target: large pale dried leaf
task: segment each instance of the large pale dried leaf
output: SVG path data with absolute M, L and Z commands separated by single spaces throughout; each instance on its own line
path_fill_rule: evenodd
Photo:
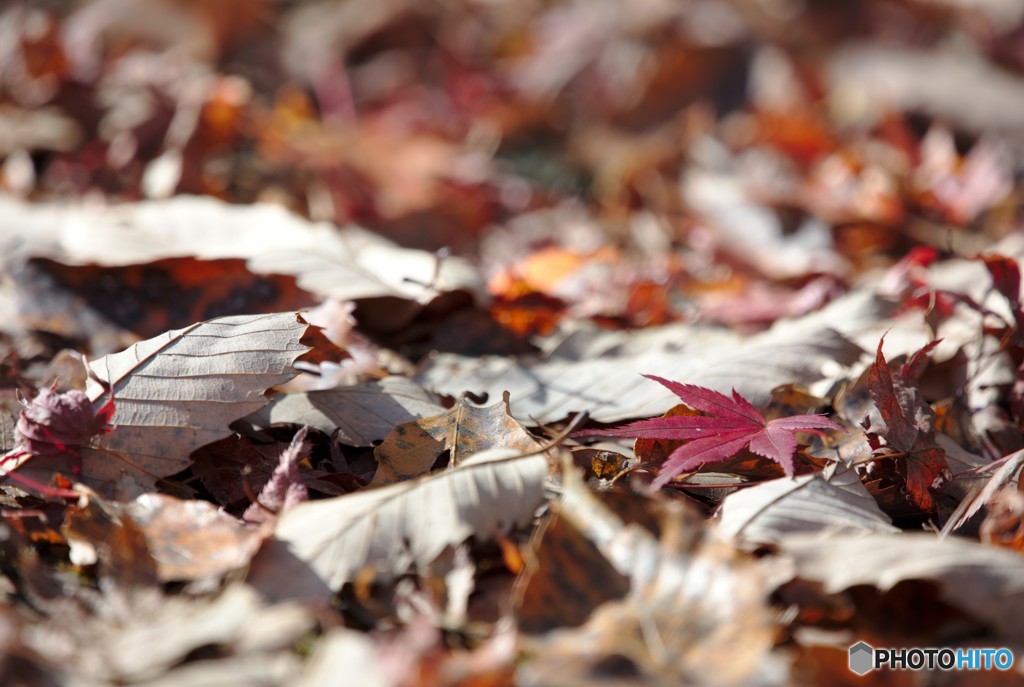
M 818 218 L 808 218 L 794 231 L 787 231 L 777 213 L 770 207 L 754 202 L 735 173 L 711 172 L 695 167 L 689 170 L 683 180 L 683 193 L 687 202 L 701 217 L 725 250 L 757 268 L 767 276 L 776 279 L 794 278 L 810 273 L 826 273 L 842 275 L 850 271 L 850 264 L 833 249 L 830 226 Z
M 915 533 L 891 534 L 873 533 L 865 535 L 840 534 L 823 538 L 817 535 L 792 536 L 783 538 L 779 544 L 783 552 L 794 559 L 796 574 L 801 578 L 822 583 L 826 591 L 834 593 L 859 585 L 869 585 L 885 591 L 906 580 L 927 580 L 937 584 L 942 599 L 966 613 L 990 624 L 1001 638 L 1017 642 L 1024 641 L 1024 628 L 1019 621 L 1024 609 L 1024 556 L 1016 552 L 989 546 L 959 538 L 938 539 L 933 534 Z
M 293 653 L 276 652 L 262 654 L 218 657 L 209 659 L 188 661 L 173 667 L 169 671 L 154 679 L 139 683 L 133 683 L 133 687 L 229 687 L 242 687 L 288 685 L 300 673 L 304 666 L 302 659 Z
M 470 358 L 447 354 L 436 355 L 428 361 L 416 379 L 428 388 L 457 396 L 467 390 L 496 396 L 507 389 L 513 399 L 511 410 L 516 417 L 531 417 L 540 422 L 553 422 L 585 409 L 593 419 L 608 423 L 630 418 L 659 415 L 676 403 L 671 393 L 646 383 L 641 375 L 655 370 L 662 376 L 726 393 L 734 389 L 755 404 L 766 404 L 774 387 L 795 382 L 807 385 L 829 378 L 860 357 L 862 349 L 850 341 L 846 334 L 877 320 L 884 306 L 867 294 L 857 293 L 836 302 L 824 310 L 792 321 L 781 322 L 765 333 L 750 337 L 702 327 L 676 325 L 645 333 L 643 346 L 605 344 L 603 348 L 583 347 L 583 356 L 566 359 L 554 354 L 548 358 Z
M 341 300 L 390 296 L 428 303 L 440 292 L 458 289 L 478 290 L 481 281 L 475 270 L 463 261 L 452 257 L 439 262 L 431 252 L 402 248 L 377 235 L 356 227 L 341 230 L 330 224 L 309 222 L 278 206 L 262 204 L 246 206 L 229 204 L 212 198 L 181 196 L 170 199 L 106 207 L 29 204 L 7 197 L 0 197 L 0 212 L 5 218 L 5 231 L 0 237 L 0 267 L 28 257 L 45 257 L 66 264 L 95 264 L 107 266 L 143 264 L 164 258 L 190 256 L 207 260 L 227 258 L 245 259 L 254 273 L 294 275 L 305 290 Z
M 287 615 L 281 613 L 282 606 L 264 606 L 252 589 L 235 583 L 213 598 L 168 597 L 156 593 L 135 599 L 135 604 L 122 616 L 65 614 L 49 623 L 41 623 L 26 628 L 22 639 L 52 665 L 74 665 L 76 684 L 127 684 L 157 678 L 197 649 L 211 645 L 245 650 L 247 644 L 253 648 L 254 629 L 267 623 L 281 635 L 278 640 L 285 648 L 311 629 L 314 620 L 311 614 L 290 603 Z
M 560 518 L 569 522 L 602 552 L 610 564 L 630 581 L 630 590 L 625 599 L 601 605 L 584 625 L 577 629 L 554 630 L 535 645 L 525 644 L 531 659 L 521 673 L 525 684 L 578 684 L 597 677 L 611 678 L 605 662 L 609 655 L 626 657 L 638 673 L 635 684 L 747 684 L 755 675 L 770 676 L 765 662 L 773 640 L 773 622 L 766 601 L 767 587 L 753 561 L 716 536 L 696 514 L 683 513 L 677 504 L 662 504 L 659 537 L 637 522 L 626 522 L 572 474 L 565 479 L 564 495 L 557 507 Z M 763 684 L 785 684 L 777 675 L 764 679 Z M 658 637 L 658 644 L 653 646 L 649 638 Z
M 227 317 L 200 323 L 135 344 L 127 350 L 92 361 L 90 366 L 97 377 L 112 387 L 116 408 L 112 421 L 117 429 L 96 441 L 97 449 L 83 451 L 82 479 L 102 493 L 150 489 L 154 478 L 167 476 L 187 467 L 190 452 L 230 434 L 229 424 L 268 403 L 263 392 L 295 376 L 291 363 L 307 349 L 299 341 L 308 326 L 292 312 L 268 315 Z M 105 389 L 92 380 L 87 393 L 95 405 L 104 403 Z M 130 472 L 129 479 L 121 484 L 121 476 Z
M 844 118 L 872 121 L 890 111 L 918 111 L 974 133 L 998 131 L 1019 138 L 1022 134 L 1021 121 L 1013 115 L 1024 107 L 1024 80 L 969 51 L 945 49 L 929 50 L 863 43 L 848 45 L 832 54 L 828 66 L 828 76 L 833 94 L 833 103 L 838 115 Z
M 529 520 L 543 500 L 542 485 L 548 468 L 545 455 L 522 456 L 515 451 L 495 450 L 476 455 L 451 470 L 435 475 L 340 497 L 304 503 L 280 516 L 274 538 L 266 543 L 254 561 L 250 576 L 251 583 L 272 598 L 298 597 L 323 601 L 367 567 L 372 567 L 380 579 L 389 579 L 430 563 L 446 548 L 472 536 L 488 537 Z
M 855 470 L 843 469 L 828 477 L 823 473 L 804 475 L 792 479 L 782 478 L 739 490 L 726 497 L 718 513 L 719 528 L 724 533 L 748 545 L 777 542 L 791 534 L 824 531 L 836 532 L 861 531 L 894 532 L 898 530 L 881 510 L 861 482 Z
M 463 398 L 446 413 L 396 426 L 374 453 L 379 464 L 371 485 L 377 486 L 419 477 L 429 471 L 444 450 L 450 451 L 450 465 L 458 465 L 467 457 L 487 450 L 501 448 L 526 453 L 536 450 L 541 446 L 510 413 L 507 392 L 502 401 L 483 408 L 473 405 Z
M 337 684 L 340 675 L 359 675 L 359 682 L 366 687 L 388 687 L 394 683 L 386 676 L 379 663 L 379 658 L 373 641 L 367 634 L 347 628 L 334 628 L 324 635 L 317 644 L 316 648 L 298 682 L 296 687 L 332 687 Z
M 265 427 L 279 423 L 307 425 L 329 434 L 338 431 L 338 439 L 343 443 L 354 446 L 370 446 L 376 441 L 383 440 L 396 425 L 445 412 L 434 397 L 414 382 L 402 377 L 393 376 L 378 381 L 347 387 L 288 394 L 274 399 L 270 405 L 259 410 L 247 419 L 255 425 Z

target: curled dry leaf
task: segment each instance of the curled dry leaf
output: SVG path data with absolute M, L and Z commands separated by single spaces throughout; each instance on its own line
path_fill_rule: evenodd
M 622 677 L 613 668 L 623 663 L 636 678 L 635 684 L 695 684 L 740 685 L 758 676 L 764 685 L 786 684 L 785 676 L 773 674 L 767 661 L 773 640 L 773 622 L 766 601 L 768 590 L 756 563 L 719 538 L 695 516 L 670 503 L 660 503 L 659 536 L 637 522 L 626 522 L 573 473 L 566 475 L 563 498 L 557 506 L 558 513 L 596 547 L 616 571 L 629 580 L 629 590 L 624 599 L 599 605 L 587 622 L 578 628 L 553 630 L 538 641 L 523 644 L 529 658 L 519 674 L 525 684 L 587 684 L 587 680 Z M 608 663 L 608 656 L 620 657 L 620 661 Z
M 390 580 L 414 567 L 427 566 L 446 548 L 473 536 L 486 538 L 528 521 L 543 501 L 542 488 L 548 465 L 545 455 L 522 456 L 521 452 L 499 449 L 477 454 L 451 470 L 439 474 L 340 497 L 304 503 L 284 513 L 278 521 L 274 538 L 265 544 L 252 564 L 250 582 L 271 598 L 299 597 L 323 602 L 364 569 L 370 567 L 381 580 Z
M 375 450 L 378 466 L 371 485 L 383 485 L 418 477 L 429 471 L 444 450 L 450 452 L 450 465 L 458 465 L 467 457 L 487 450 L 500 448 L 527 453 L 539 448 L 540 444 L 509 412 L 509 396 L 506 391 L 501 402 L 482 408 L 471 404 L 464 398 L 446 413 L 402 424 L 395 427 Z
M 934 506 L 933 493 L 941 490 L 951 477 L 944 450 L 937 444 L 934 428 L 936 413 L 924 400 L 917 385 L 918 379 L 927 365 L 928 354 L 939 342 L 933 341 L 912 355 L 894 376 L 890 370 L 882 351 L 884 338 L 879 342 L 875 361 L 868 371 L 868 384 L 871 396 L 885 424 L 868 428 L 868 438 L 879 457 L 894 453 L 895 471 L 902 481 L 903 492 L 910 503 L 924 511 L 931 511 Z M 871 470 L 885 470 L 888 465 L 875 463 Z
M 308 500 L 308 492 L 299 475 L 299 462 L 308 448 L 305 439 L 308 433 L 308 427 L 303 427 L 295 435 L 289 447 L 282 452 L 279 464 L 261 491 L 257 499 L 244 513 L 243 519 L 248 522 L 256 523 L 270 521 L 278 514 Z
M 15 429 L 18 448 L 28 454 L 36 456 L 49 456 L 78 452 L 95 437 L 113 430 L 109 423 L 114 412 L 114 405 L 111 400 L 97 408 L 83 392 L 76 390 L 59 393 L 53 388 L 43 388 L 30 402 L 26 403 Z
M 45 495 L 76 496 L 74 492 L 49 486 L 34 479 L 28 475 L 13 472 L 32 457 L 68 460 L 71 473 L 78 470 L 82 451 L 96 436 L 112 431 L 110 420 L 116 409 L 112 398 L 96 408 L 83 392 L 76 390 L 60 393 L 53 388 L 43 388 L 31 402 L 25 403 L 14 432 L 16 443 L 15 448 L 0 459 L 0 475 L 5 475 L 21 485 Z

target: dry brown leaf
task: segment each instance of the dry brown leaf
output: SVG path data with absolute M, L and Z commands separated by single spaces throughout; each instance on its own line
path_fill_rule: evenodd
M 370 485 L 378 486 L 415 478 L 427 473 L 436 462 L 443 451 L 450 451 L 450 465 L 459 465 L 466 457 L 491 449 L 503 448 L 526 453 L 537 450 L 540 445 L 510 413 L 508 396 L 505 392 L 502 402 L 481 408 L 463 399 L 444 414 L 398 425 L 388 435 L 382 444 L 374 450 L 379 465 Z
M 520 631 L 528 633 L 542 633 L 561 627 L 574 627 L 580 625 L 603 603 L 622 598 L 629 590 L 628 580 L 616 570 L 590 540 L 583 535 L 572 523 L 559 516 L 556 511 L 536 532 L 529 550 L 524 553 L 526 567 L 517 583 L 516 617 Z
M 161 494 L 145 494 L 127 504 L 109 503 L 94 494 L 87 494 L 79 504 L 68 511 L 62 531 L 69 544 L 71 562 L 81 565 L 99 564 L 101 581 L 116 584 L 120 590 L 151 586 L 161 582 L 216 579 L 231 571 L 245 566 L 259 546 L 262 537 L 257 529 L 246 527 L 239 521 L 207 501 L 183 500 Z
M 260 536 L 257 530 L 245 527 L 241 522 L 209 502 L 196 500 L 183 500 L 161 494 L 144 494 L 125 506 L 124 512 L 141 530 L 150 553 L 156 563 L 157 575 L 162 582 L 199 580 L 216 578 L 246 565 L 259 546 Z
M 97 575 L 101 586 L 109 593 L 116 593 L 123 599 L 140 589 L 154 589 L 159 581 L 159 565 L 152 556 L 142 528 L 133 519 L 122 516 L 121 509 L 114 504 L 107 503 L 94 495 L 86 495 L 65 516 L 62 532 L 69 545 L 69 557 L 71 562 L 77 565 L 98 565 Z

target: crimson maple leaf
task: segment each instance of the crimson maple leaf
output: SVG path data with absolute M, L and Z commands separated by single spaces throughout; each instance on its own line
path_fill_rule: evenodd
M 928 355 L 939 342 L 933 341 L 915 353 L 893 375 L 882 352 L 884 336 L 878 346 L 875 363 L 869 368 L 868 381 L 869 391 L 884 424 L 867 428 L 866 432 L 869 443 L 877 456 L 882 457 L 888 453 L 898 456 L 901 460 L 884 462 L 872 466 L 872 472 L 877 469 L 883 474 L 888 468 L 894 468 L 904 484 L 904 492 L 909 502 L 925 511 L 932 511 L 936 506 L 931 492 L 939 492 L 951 478 L 951 472 L 945 457 L 945 451 L 938 445 L 935 432 L 936 413 L 924 399 L 916 384 L 928 363 Z
M 794 475 L 793 458 L 797 443 L 794 433 L 798 431 L 822 429 L 844 430 L 841 426 L 821 415 L 804 414 L 767 421 L 763 415 L 734 389 L 730 397 L 707 388 L 675 382 L 653 375 L 643 375 L 669 389 L 687 405 L 711 416 L 681 416 L 650 418 L 614 428 L 576 432 L 574 436 L 599 436 L 680 440 L 689 440 L 686 444 L 675 450 L 667 458 L 651 488 L 659 488 L 681 473 L 695 469 L 704 464 L 723 461 L 733 456 L 745 447 L 754 453 L 773 460 L 780 465 L 787 476 Z

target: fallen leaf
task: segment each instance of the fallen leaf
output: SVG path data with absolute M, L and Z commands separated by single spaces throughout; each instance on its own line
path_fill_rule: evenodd
M 44 388 L 27 404 L 15 428 L 15 436 L 18 448 L 33 456 L 49 456 L 78 452 L 100 434 L 110 432 L 113 428 L 109 423 L 115 409 L 110 401 L 96 408 L 83 392 L 76 390 L 59 393 L 53 388 Z
M 826 66 L 830 90 L 837 95 L 842 94 L 842 117 L 848 120 L 874 121 L 891 111 L 919 112 L 972 133 L 997 132 L 1013 135 L 1019 132 L 1020 123 L 1009 114 L 1024 107 L 1024 84 L 1016 75 L 969 53 L 948 49 L 926 49 L 879 43 L 846 43 L 830 57 Z
M 884 423 L 884 427 L 869 427 L 868 437 L 879 458 L 887 460 L 886 453 L 892 454 L 896 472 L 902 480 L 904 493 L 909 502 L 926 512 L 935 507 L 932 492 L 940 491 L 952 476 L 945 459 L 945 452 L 936 442 L 934 429 L 935 413 L 923 399 L 916 384 L 927 363 L 927 355 L 939 342 L 933 341 L 918 351 L 903 365 L 895 376 L 890 371 L 882 351 L 883 338 L 879 343 L 874 364 L 869 368 L 868 383 L 870 393 Z M 882 445 L 878 438 L 884 439 L 888 451 L 878 452 Z
M 642 420 L 615 428 L 598 430 L 584 430 L 574 434 L 578 437 L 597 436 L 689 440 L 669 455 L 652 487 L 659 489 L 681 473 L 696 469 L 705 464 L 726 460 L 744 448 L 779 463 L 788 477 L 794 474 L 793 457 L 797 444 L 795 432 L 822 429 L 844 430 L 841 426 L 821 415 L 799 415 L 767 421 L 759 411 L 734 390 L 731 398 L 712 390 L 689 384 L 683 384 L 652 375 L 644 376 L 665 386 L 687 405 L 712 416 L 671 416 Z
M 360 684 L 366 687 L 392 687 L 393 684 L 379 665 L 379 658 L 373 640 L 364 633 L 343 627 L 331 629 L 321 637 L 301 676 L 296 683 L 296 687 L 331 687 L 337 683 L 338 676 L 344 674 L 359 675 Z
M 464 398 L 444 414 L 397 425 L 374 452 L 379 466 L 370 485 L 377 486 L 415 478 L 428 472 L 444 451 L 448 451 L 450 464 L 457 467 L 468 456 L 490 449 L 506 449 L 528 454 L 541 446 L 509 412 L 509 397 L 506 392 L 501 402 L 483 408 L 473 405 Z
M 598 330 L 584 329 L 541 359 L 528 356 L 516 358 L 489 356 L 476 358 L 434 353 L 422 366 L 415 379 L 427 389 L 458 396 L 467 390 L 496 397 L 506 390 L 512 395 L 511 410 L 516 417 L 530 417 L 541 423 L 556 422 L 585 409 L 595 421 L 608 422 L 660 414 L 677 403 L 670 393 L 644 382 L 639 374 L 656 369 L 663 377 L 679 379 L 725 393 L 733 388 L 753 403 L 768 402 L 773 388 L 790 383 L 813 384 L 834 375 L 859 359 L 863 351 L 850 338 L 876 323 L 890 307 L 866 292 L 852 292 L 821 311 L 790 321 L 779 321 L 769 330 L 755 336 L 743 336 L 707 326 L 674 324 L 635 332 L 615 332 L 604 335 Z
M 69 557 L 72 563 L 79 565 L 98 565 L 97 575 L 100 586 L 112 595 L 117 594 L 122 603 L 141 589 L 155 589 L 159 581 L 159 565 L 152 555 L 141 526 L 129 517 L 124 517 L 118 505 L 107 503 L 94 495 L 86 495 L 66 513 L 62 532 L 69 545 Z
M 257 274 L 295 275 L 299 287 L 311 293 L 343 300 L 389 296 L 426 304 L 440 292 L 462 289 L 475 293 L 484 289 L 479 274 L 465 262 L 453 256 L 440 262 L 431 252 L 402 248 L 384 238 L 354 226 L 343 230 L 326 223 L 311 223 L 276 205 L 233 205 L 212 198 L 181 196 L 169 199 L 98 208 L 49 204 L 30 204 L 0 196 L 0 210 L 8 219 L 8 230 L 0 238 L 0 265 L 7 268 L 29 257 L 44 257 L 68 265 L 94 264 L 112 266 L 145 264 L 162 259 L 189 256 L 204 260 L 237 258 L 246 260 L 249 270 Z
M 292 612 L 286 624 L 275 622 L 275 611 L 286 606 L 264 606 L 252 589 L 240 584 L 232 584 L 215 596 L 203 598 L 148 596 L 138 598 L 126 618 L 66 614 L 58 623 L 37 626 L 33 631 L 22 635 L 27 644 L 55 666 L 74 666 L 74 679 L 98 684 L 111 683 L 138 683 L 163 676 L 171 667 L 183 661 L 192 652 L 208 646 L 236 647 L 241 649 L 261 623 L 273 624 L 285 648 L 313 628 L 313 615 L 292 604 L 287 605 Z
M 1001 547 L 1024 553 L 1024 494 L 1014 487 L 1007 487 L 996 493 L 987 505 L 988 512 L 985 519 L 981 524 L 979 532 L 981 540 L 987 544 Z
M 628 580 L 613 567 L 596 546 L 571 523 L 558 515 L 557 511 L 538 528 L 528 550 L 524 554 L 526 567 L 517 583 L 516 604 L 516 616 L 520 631 L 528 633 L 542 633 L 561 627 L 574 627 L 583 624 L 596 608 L 606 602 L 619 599 L 625 596 L 629 588 Z
M 414 567 L 426 566 L 446 548 L 473 536 L 485 538 L 529 520 L 543 500 L 542 485 L 547 472 L 547 458 L 542 455 L 522 456 L 520 452 L 498 449 L 477 454 L 449 471 L 354 494 L 304 503 L 281 515 L 273 539 L 265 544 L 252 564 L 249 582 L 271 598 L 307 598 L 322 602 L 368 566 L 381 581 L 392 579 Z
M 252 496 L 261 490 L 279 464 L 280 453 L 287 446 L 282 441 L 269 444 L 255 443 L 251 440 L 238 434 L 233 434 L 223 439 L 206 445 L 191 454 L 190 470 L 217 503 L 228 508 L 244 508 L 251 503 Z
M 881 510 L 861 482 L 855 470 L 847 468 L 837 470 L 829 476 L 822 472 L 799 476 L 792 479 L 776 479 L 736 491 L 725 498 L 717 514 L 720 531 L 749 546 L 778 542 L 793 534 L 816 532 L 826 533 L 875 531 L 880 532 L 899 532 Z
M 986 255 L 981 258 L 992 279 L 993 287 L 1005 298 L 1013 316 L 1014 324 L 1016 324 L 1018 337 L 1024 335 L 1024 312 L 1021 301 L 1021 273 L 1017 260 L 1011 257 L 1000 255 Z
M 622 517 L 584 484 L 574 470 L 564 476 L 564 493 L 558 507 L 560 515 L 597 548 L 616 571 L 629 580 L 629 591 L 622 600 L 604 603 L 578 628 L 557 629 L 522 644 L 527 657 L 518 677 L 527 684 L 586 684 L 601 677 L 621 684 L 623 676 L 635 677 L 631 684 L 698 684 L 745 685 L 755 676 L 771 675 L 768 684 L 787 682 L 766 663 L 773 640 L 773 621 L 766 602 L 767 584 L 753 560 L 737 551 L 703 523 L 699 516 L 675 503 L 657 501 L 657 532 Z
M 995 632 L 993 639 L 1016 642 L 1024 641 L 1024 631 L 1018 619 L 1024 610 L 1024 567 L 1019 553 L 958 538 L 937 539 L 934 535 L 923 533 L 838 534 L 823 538 L 819 535 L 793 535 L 780 542 L 782 552 L 794 560 L 796 575 L 805 580 L 820 582 L 828 593 L 837 593 L 857 585 L 869 585 L 886 592 L 906 580 L 926 580 L 938 585 L 942 599 L 966 613 L 989 624 Z
M 308 500 L 308 492 L 300 477 L 299 470 L 299 462 L 308 450 L 308 446 L 305 442 L 309 427 L 304 426 L 295 435 L 289 447 L 281 453 L 280 463 L 260 492 L 256 501 L 252 503 L 243 515 L 243 520 L 252 523 L 268 522 L 282 512 Z
M 435 397 L 413 382 L 403 377 L 394 376 L 358 385 L 298 393 L 291 393 L 274 398 L 269 404 L 246 419 L 258 427 L 268 427 L 274 424 L 288 424 L 307 425 L 330 435 L 337 431 L 339 442 L 353 446 L 369 446 L 386 438 L 396 425 L 439 414 L 444 410 Z
M 150 553 L 156 563 L 156 572 L 161 582 L 203 580 L 215 580 L 248 564 L 260 543 L 259 533 L 209 502 L 197 500 L 184 500 L 161 494 L 144 494 L 124 506 L 122 514 L 140 530 Z
M 129 343 L 216 316 L 271 313 L 306 308 L 315 302 L 314 297 L 297 288 L 293 277 L 269 274 L 253 274 L 241 259 L 200 260 L 193 257 L 179 257 L 126 266 L 68 265 L 37 258 L 13 272 L 12 277 L 21 293 L 19 308 L 23 320 L 43 329 L 66 336 L 87 338 L 94 355 L 124 348 L 96 349 L 96 343 L 105 344 L 96 325 L 119 328 L 134 335 Z M 68 297 L 76 307 L 55 307 Z
M 92 361 L 90 367 L 98 382 L 92 379 L 86 393 L 95 406 L 101 407 L 105 394 L 112 393 L 116 409 L 110 421 L 117 429 L 82 449 L 80 473 L 73 456 L 59 455 L 46 462 L 38 457 L 27 462 L 23 469 L 33 475 L 72 474 L 104 496 L 134 496 L 151 489 L 155 481 L 186 468 L 191 451 L 230 434 L 229 424 L 266 404 L 265 390 L 294 376 L 292 363 L 306 348 L 298 342 L 308 326 L 292 312 L 272 315 L 227 317 L 198 324 L 138 343 L 127 350 Z

